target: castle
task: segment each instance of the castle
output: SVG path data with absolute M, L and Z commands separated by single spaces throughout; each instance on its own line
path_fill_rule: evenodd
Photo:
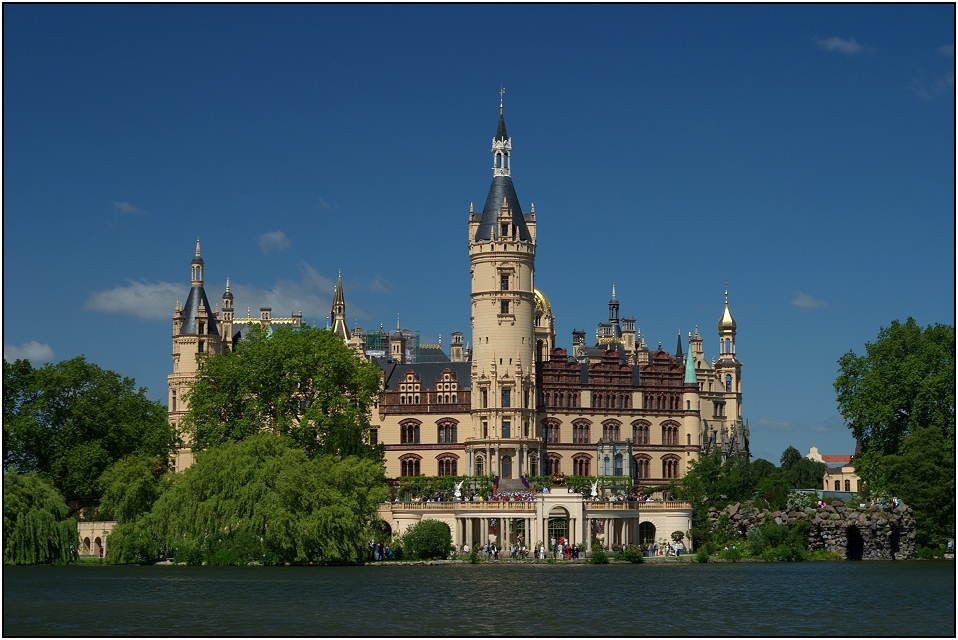
M 493 177 L 483 209 L 477 213 L 470 204 L 467 220 L 471 278 L 471 342 L 464 345 L 462 332 L 453 331 L 448 356 L 439 345 L 419 345 L 418 334 L 397 327 L 396 332 L 348 330 L 341 274 L 336 286 L 327 328 L 335 332 L 362 357 L 377 363 L 382 373 L 382 394 L 371 415 L 371 439 L 384 445 L 387 478 L 415 475 L 488 475 L 503 478 L 557 474 L 628 476 L 639 486 L 655 486 L 685 474 L 691 461 L 714 450 L 748 453 L 748 426 L 742 419 L 741 363 L 736 357 L 736 323 L 729 309 L 726 289 L 724 311 L 718 322 L 719 356 L 708 361 L 698 329 L 688 335 L 685 355 L 680 334 L 675 354 L 648 347 L 633 317 L 621 318 L 613 285 L 608 321 L 598 323 L 595 346 L 587 346 L 584 331 L 573 331 L 572 351 L 556 346 L 554 313 L 548 298 L 535 287 L 536 215 L 534 204 L 524 214 L 511 177 L 512 139 L 507 135 L 501 101 L 498 128 L 492 141 Z M 197 240 L 190 291 L 184 306 L 177 303 L 173 321 L 173 371 L 169 376 L 169 417 L 175 427 L 187 410 L 184 395 L 196 377 L 197 354 L 229 350 L 251 325 L 301 325 L 302 313 L 276 319 L 268 307 L 261 307 L 259 317 L 235 317 L 228 279 L 221 303 L 211 309 L 204 289 L 203 262 Z M 193 461 L 188 446 L 175 455 L 175 470 L 183 469 Z

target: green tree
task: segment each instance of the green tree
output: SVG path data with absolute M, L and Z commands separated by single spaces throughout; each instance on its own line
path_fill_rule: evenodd
M 103 495 L 100 505 L 101 509 L 111 514 L 120 522 L 131 522 L 141 515 L 149 511 L 153 504 L 162 492 L 162 482 L 166 477 L 166 465 L 164 460 L 143 455 L 133 455 L 122 458 L 104 471 L 100 478 L 100 483 Z
M 277 434 L 288 436 L 312 455 L 318 453 L 382 459 L 382 445 L 370 447 L 368 413 L 379 392 L 380 374 L 376 366 L 358 359 L 339 337 L 329 331 L 308 327 L 280 329 L 268 332 L 255 328 L 236 348 L 221 355 L 211 354 L 201 360 L 196 382 L 188 395 L 189 412 L 181 424 L 191 437 L 194 448 L 203 449 L 224 443 L 242 440 L 265 429 Z
M 783 472 L 787 473 L 803 458 L 800 452 L 794 446 L 789 446 L 783 453 L 780 460 L 780 467 Z
M 366 557 L 369 528 L 378 507 L 389 495 L 381 462 L 354 456 L 341 458 L 320 453 L 311 458 L 288 438 L 264 431 L 241 441 L 216 445 L 198 454 L 195 463 L 178 476 L 156 501 L 151 511 L 138 519 L 133 527 L 122 532 L 136 539 L 134 558 L 141 549 L 155 547 L 197 559 L 226 558 L 267 562 L 356 562 Z
M 731 503 L 748 501 L 754 496 L 756 485 L 747 455 L 734 455 L 723 461 L 721 452 L 716 450 L 707 456 L 703 456 L 690 464 L 689 472 L 683 477 L 671 483 L 669 489 L 678 499 L 690 501 L 693 508 L 693 529 L 702 530 L 708 526 L 707 512 L 710 507 L 721 508 Z
M 135 381 L 89 363 L 82 356 L 36 369 L 27 361 L 4 362 L 4 469 L 40 473 L 51 478 L 66 500 L 79 500 L 81 505 L 94 503 L 100 496 L 99 477 L 108 466 L 126 455 L 137 454 L 166 458 L 172 442 L 172 430 L 167 421 L 166 409 L 159 403 L 146 399 L 145 388 L 135 389 Z
M 788 498 L 790 486 L 788 481 L 780 476 L 775 477 L 766 477 L 760 482 L 757 488 L 757 498 L 756 502 L 760 502 L 761 507 L 773 510 L 781 510 L 785 508 Z
M 860 441 L 862 450 L 855 460 L 856 471 L 868 492 L 899 497 L 914 508 L 919 543 L 936 544 L 942 534 L 954 531 L 955 509 L 954 495 L 955 481 L 955 334 L 952 326 L 937 324 L 922 328 L 910 317 L 904 325 L 894 320 L 889 328 L 881 328 L 876 343 L 866 343 L 866 356 L 857 356 L 852 351 L 839 358 L 840 371 L 835 386 L 840 411 L 853 434 Z
M 812 460 L 804 457 L 794 464 L 785 475 L 788 481 L 789 486 L 794 489 L 821 489 L 826 466 L 824 463 Z
M 911 317 L 903 324 L 893 320 L 890 327 L 881 329 L 876 342 L 866 344 L 866 355 L 858 356 L 851 350 L 839 359 L 840 373 L 834 384 L 840 412 L 865 452 L 877 452 L 883 455 L 896 454 L 900 451 L 905 437 L 916 428 L 934 427 L 953 440 L 955 428 L 955 336 L 954 327 L 938 324 L 921 329 Z
M 76 521 L 67 517 L 67 506 L 62 496 L 48 481 L 33 473 L 21 474 L 12 471 L 4 473 L 3 490 L 3 524 L 4 564 L 44 564 L 54 562 L 70 562 L 76 558 L 76 545 L 79 540 Z
M 410 559 L 417 560 L 444 559 L 448 557 L 452 541 L 451 532 L 448 524 L 437 520 L 425 519 L 409 528 L 402 536 L 402 543 L 405 555 Z

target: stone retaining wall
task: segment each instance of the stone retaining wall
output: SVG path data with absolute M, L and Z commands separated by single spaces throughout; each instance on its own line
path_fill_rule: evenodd
M 812 525 L 808 536 L 808 549 L 812 551 L 825 549 L 837 552 L 847 559 L 908 559 L 916 557 L 915 527 L 912 509 L 902 502 L 896 507 L 889 503 L 855 508 L 847 507 L 842 501 L 835 501 L 823 508 L 809 508 L 793 511 L 772 511 L 743 507 L 739 504 L 731 505 L 720 511 L 713 508 L 709 509 L 710 532 L 714 530 L 722 514 L 728 513 L 730 526 L 745 539 L 750 528 L 764 524 L 768 517 L 777 523 L 790 525 L 802 518 Z

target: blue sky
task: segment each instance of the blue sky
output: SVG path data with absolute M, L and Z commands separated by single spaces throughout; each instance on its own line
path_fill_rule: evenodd
M 218 300 L 229 275 L 237 309 L 272 304 L 274 316 L 302 309 L 307 321 L 324 324 L 338 269 L 343 273 L 348 321 L 369 328 L 401 321 L 431 343 L 459 328 L 469 337 L 469 267 L 466 244 L 469 203 L 482 207 L 491 179 L 491 146 L 503 84 L 514 182 L 524 209 L 534 202 L 538 221 L 537 285 L 554 304 L 559 346 L 569 347 L 573 327 L 594 334 L 615 284 L 623 316 L 633 315 L 650 345 L 674 350 L 677 335 L 700 327 L 708 357 L 716 354 L 725 280 L 735 318 L 753 455 L 777 461 L 786 446 L 849 454 L 855 445 L 837 412 L 832 385 L 842 353 L 859 351 L 894 319 L 953 324 L 955 301 L 954 5 L 572 5 L 368 6 L 8 5 L 4 7 L 3 357 L 56 361 L 79 355 L 137 380 L 165 402 L 173 305 L 186 297 L 195 239 L 201 237 L 209 298 Z

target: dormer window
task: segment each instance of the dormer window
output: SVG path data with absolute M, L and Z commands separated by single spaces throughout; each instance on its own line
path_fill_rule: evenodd
M 205 332 L 205 324 L 203 321 L 199 321 L 198 324 L 198 333 L 200 334 L 204 334 Z
M 504 238 L 508 238 L 509 234 L 509 225 L 505 223 L 501 225 L 501 237 Z

